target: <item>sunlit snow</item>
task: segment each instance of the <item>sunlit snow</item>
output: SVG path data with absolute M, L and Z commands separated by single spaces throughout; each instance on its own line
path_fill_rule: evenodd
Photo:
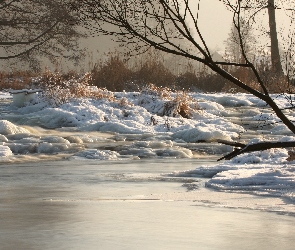
M 21 160 L 36 160 L 45 159 L 90 160 L 102 160 L 111 161 L 147 159 L 151 158 L 160 159 L 179 159 L 192 158 L 205 158 L 214 155 L 221 156 L 232 151 L 232 147 L 217 143 L 218 140 L 239 141 L 246 143 L 257 142 L 265 140 L 276 140 L 287 141 L 294 140 L 293 136 L 288 130 L 266 106 L 264 102 L 250 95 L 244 94 L 232 94 L 218 93 L 214 94 L 198 93 L 191 93 L 193 99 L 200 107 L 192 110 L 191 118 L 185 118 L 180 115 L 171 115 L 165 114 L 165 99 L 156 99 L 146 93 L 130 92 L 114 93 L 119 101 L 103 99 L 76 99 L 56 107 L 36 96 L 34 100 L 19 108 L 14 106 L 10 93 L 0 92 L 1 108 L 3 112 L 0 122 L 0 152 L 1 162 L 17 162 Z M 293 162 L 288 162 L 288 149 L 273 149 L 265 151 L 256 152 L 240 155 L 229 161 L 216 162 L 216 165 L 203 165 L 198 168 L 169 174 L 170 177 L 204 177 L 209 179 L 206 183 L 207 187 L 225 191 L 249 192 L 261 195 L 270 195 L 294 199 L 295 183 L 295 166 Z M 277 96 L 275 101 L 282 107 L 288 106 L 288 101 L 282 96 Z M 285 112 L 292 119 L 294 115 L 291 109 Z M 197 104 L 191 103 L 192 107 Z

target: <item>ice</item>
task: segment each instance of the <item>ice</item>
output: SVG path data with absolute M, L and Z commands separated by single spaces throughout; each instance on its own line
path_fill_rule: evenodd
M 34 100 L 36 96 L 35 93 L 41 91 L 40 89 L 33 90 L 23 89 L 21 90 L 13 90 L 9 92 L 13 95 L 13 105 L 17 107 L 22 107 L 28 102 L 30 102 Z
M 0 145 L 0 157 L 7 157 L 12 156 L 13 154 L 9 147 L 7 146 Z M 1 158 L 0 159 L 1 162 Z
M 64 144 L 55 144 L 46 142 L 42 142 L 42 143 L 38 145 L 37 153 L 44 153 L 49 154 L 56 153 L 67 150 L 68 148 L 68 146 Z
M 0 142 L 8 142 L 8 140 L 5 136 L 0 134 Z
M 27 143 L 9 142 L 4 145 L 7 145 L 9 147 L 14 154 L 29 154 L 37 153 L 38 143 Z
M 252 165 L 248 165 L 247 168 L 243 168 L 221 172 L 215 175 L 212 179 L 208 181 L 206 185 L 209 187 L 214 188 L 221 190 L 247 192 L 259 195 L 278 196 L 293 199 L 295 190 L 295 184 L 294 180 L 295 176 L 294 172 L 295 170 L 294 165 L 273 166 L 262 165 L 259 169 Z
M 236 157 L 230 161 L 220 163 L 214 166 L 201 166 L 196 169 L 179 172 L 171 173 L 170 176 L 181 177 L 206 177 L 211 179 L 206 182 L 206 187 L 212 188 L 225 191 L 245 192 L 255 194 L 257 195 L 280 196 L 293 199 L 295 192 L 295 167 L 293 162 L 287 162 L 288 153 L 286 149 L 270 149 L 270 150 L 254 152 L 241 155 Z
M 47 137 L 43 137 L 42 139 L 44 142 L 53 143 L 57 143 L 70 144 L 70 142 L 68 140 L 58 136 L 45 136 Z
M 8 92 L 0 91 L 0 99 L 12 99 L 12 95 Z
M 230 135 L 226 132 L 219 130 L 221 129 L 214 128 L 214 126 L 207 125 L 203 124 L 199 124 L 201 125 L 196 128 L 188 129 L 189 130 L 184 130 L 174 133 L 173 136 L 174 139 L 181 139 L 187 142 L 209 141 L 215 141 L 219 139 L 228 140 L 228 141 L 232 140 Z M 237 137 L 237 134 L 233 135 Z
M 29 131 L 24 128 L 17 126 L 11 122 L 6 120 L 0 120 L 0 134 L 5 135 L 11 134 L 24 133 L 29 133 Z
M 118 160 L 118 159 L 120 155 L 114 151 L 106 150 L 89 149 L 77 153 L 73 155 L 72 159 L 81 158 L 91 159 L 104 160 Z
M 253 103 L 250 101 L 246 99 L 233 96 L 229 97 L 230 96 L 223 96 L 216 99 L 216 102 L 224 106 L 232 106 L 236 107 L 243 106 L 251 106 Z

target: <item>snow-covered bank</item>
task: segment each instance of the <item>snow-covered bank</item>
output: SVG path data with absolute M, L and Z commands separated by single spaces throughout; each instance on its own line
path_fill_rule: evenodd
M 215 141 L 219 139 L 229 140 L 236 139 L 244 130 L 242 126 L 235 124 L 223 117 L 226 112 L 225 108 L 219 103 L 205 99 L 198 102 L 196 97 L 190 96 L 186 102 L 190 117 L 185 119 L 177 110 L 177 103 L 168 98 L 158 96 L 153 93 L 121 92 L 123 93 L 114 93 L 115 98 L 104 99 L 84 98 L 76 99 L 57 107 L 53 106 L 47 101 L 40 97 L 20 108 L 14 107 L 13 104 L 7 105 L 0 124 L 0 134 L 7 137 L 1 141 L 16 154 L 37 154 L 43 153 L 48 154 L 67 153 L 75 157 L 82 157 L 100 159 L 117 159 L 126 158 L 126 156 L 143 158 L 162 157 L 191 158 L 199 154 L 192 151 L 192 144 L 201 141 Z M 70 140 L 59 135 L 53 137 L 41 135 L 37 136 L 30 133 L 25 127 L 29 128 L 37 126 L 52 130 L 60 129 L 74 131 L 75 140 Z M 109 148 L 96 144 L 117 143 L 116 148 L 111 151 L 116 151 L 120 155 L 100 150 L 109 150 Z M 217 147 L 219 153 L 227 152 L 231 147 L 221 145 Z M 82 140 L 87 134 L 97 132 L 96 136 L 87 141 Z M 233 99 L 234 106 L 245 105 L 245 101 Z M 108 133 L 110 138 L 99 138 L 101 133 Z M 2 94 L 3 99 L 8 99 L 8 95 Z M 133 143 L 121 143 L 125 141 L 137 141 Z M 90 151 L 86 148 L 95 148 Z M 84 147 L 86 151 L 82 153 Z
M 40 97 L 20 108 L 14 107 L 11 101 L 11 96 L 6 93 L 0 93 L 2 113 L 0 123 L 0 162 L 5 163 L 26 160 L 56 159 L 79 160 L 127 160 L 175 158 L 203 158 L 212 155 L 221 155 L 232 151 L 232 147 L 218 144 L 215 140 L 239 140 L 247 143 L 250 137 L 257 141 L 274 139 L 289 140 L 294 138 L 265 105 L 262 101 L 250 95 L 244 94 L 217 94 L 191 93 L 186 105 L 189 112 L 189 117 L 185 117 L 178 112 L 174 113 L 177 108 L 171 99 L 147 93 L 127 92 L 113 94 L 114 98 L 104 99 L 82 98 L 74 100 L 56 107 Z M 263 195 L 269 195 L 293 199 L 295 189 L 295 171 L 294 162 L 287 162 L 288 153 L 286 149 L 278 149 L 251 153 L 239 156 L 230 161 L 218 163 L 214 166 L 208 166 L 204 165 L 195 169 L 170 174 L 172 177 L 191 176 L 210 178 L 206 183 L 207 187 L 229 192 L 247 192 Z M 279 96 L 276 100 L 280 106 L 285 107 L 288 103 L 283 96 Z M 286 110 L 287 116 L 294 117 L 293 110 Z

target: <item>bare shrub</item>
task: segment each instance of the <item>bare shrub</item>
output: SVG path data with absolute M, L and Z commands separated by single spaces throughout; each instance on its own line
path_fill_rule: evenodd
M 36 75 L 35 73 L 28 71 L 14 71 L 12 72 L 0 72 L 0 90 L 5 90 L 12 89 L 17 90 L 27 88 L 31 88 L 32 83 L 31 82 L 32 77 L 35 77 Z
M 193 115 L 193 111 L 198 110 L 202 109 L 201 108 L 195 99 L 186 92 L 182 91 L 178 91 L 175 96 L 173 100 L 169 101 L 164 104 L 163 115 L 164 116 L 171 116 L 175 117 L 179 115 L 184 118 L 191 119 Z
M 96 64 L 95 65 L 91 72 L 92 74 L 92 78 L 91 85 L 97 86 L 99 88 L 105 88 L 111 91 L 121 91 L 125 90 L 125 86 L 131 79 L 132 73 L 131 75 L 131 70 L 127 68 L 126 64 L 123 61 L 118 55 L 113 55 L 111 54 L 109 58 L 106 62 L 100 62 Z
M 74 98 L 94 98 L 99 99 L 106 98 L 104 99 L 114 100 L 114 94 L 105 89 L 100 89 L 95 87 L 91 87 L 90 83 L 92 80 L 92 73 L 88 72 L 81 76 L 80 76 L 73 72 L 69 72 L 68 74 L 62 74 L 58 72 L 51 72 L 48 69 L 40 79 L 40 86 L 43 90 L 42 94 L 44 98 L 48 101 L 53 105 L 58 106 L 69 101 Z
M 178 91 L 174 94 L 170 88 L 164 87 L 158 87 L 152 84 L 148 84 L 141 92 L 141 95 L 145 96 L 142 100 L 141 104 L 147 104 L 153 102 L 157 99 L 164 100 L 162 112 L 157 115 L 159 115 L 171 117 L 175 117 L 179 115 L 183 117 L 188 119 L 192 118 L 194 110 L 200 110 L 201 108 L 193 97 L 184 91 Z
M 295 89 L 286 76 L 278 76 L 271 71 L 266 67 L 261 66 L 259 69 L 260 69 L 259 73 L 267 88 L 270 94 L 271 93 L 294 93 Z M 251 70 L 246 68 L 237 68 L 235 71 L 231 72 L 233 76 L 240 80 L 244 82 L 253 89 L 254 89 L 261 92 L 263 91 L 260 84 L 255 80 L 255 76 Z M 244 90 L 236 86 L 232 83 L 227 81 L 222 89 L 222 91 L 227 92 L 245 92 Z
M 200 82 L 198 77 L 197 77 L 195 73 L 191 72 L 185 72 L 177 77 L 176 82 L 176 89 L 181 90 L 197 90 Z M 199 89 L 201 89 L 200 86 Z
M 207 92 L 218 92 L 222 91 L 222 90 L 225 85 L 227 81 L 219 75 L 217 74 L 200 74 L 198 78 L 198 83 L 196 84 L 196 88 L 202 91 Z
M 171 98 L 172 90 L 170 88 L 166 87 L 160 87 L 156 86 L 152 83 L 148 83 L 141 91 L 141 94 L 143 94 L 155 96 L 162 98 L 160 99 L 167 98 L 167 99 Z
M 119 105 L 122 107 L 133 106 L 133 103 L 129 102 L 127 98 L 125 97 L 121 98 L 119 101 Z
M 133 79 L 140 84 L 143 85 L 150 83 L 153 83 L 155 86 L 160 87 L 166 87 L 170 86 L 170 87 L 175 85 L 176 76 L 171 73 L 163 64 L 162 62 L 157 61 L 153 61 L 147 60 L 141 67 L 138 71 L 134 72 Z

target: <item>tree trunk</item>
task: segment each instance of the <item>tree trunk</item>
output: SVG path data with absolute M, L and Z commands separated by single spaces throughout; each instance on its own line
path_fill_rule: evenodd
M 269 26 L 270 30 L 271 48 L 271 54 L 272 70 L 276 75 L 277 76 L 281 76 L 283 75 L 283 71 L 280 58 L 279 50 L 279 46 L 278 41 L 276 24 L 275 7 L 274 0 L 268 0 L 268 6 Z

